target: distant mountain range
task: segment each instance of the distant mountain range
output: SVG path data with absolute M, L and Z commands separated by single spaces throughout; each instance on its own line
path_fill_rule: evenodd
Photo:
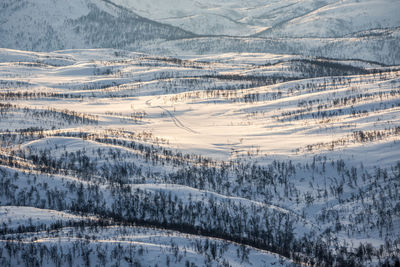
M 73 0 L 69 1 L 53 0 L 4 0 L 0 5 L 0 47 L 36 51 L 48 51 L 79 48 L 117 48 L 165 55 L 198 54 L 228 52 L 265 52 L 299 54 L 310 56 L 342 58 L 354 58 L 379 62 L 386 64 L 400 64 L 400 17 L 397 13 L 400 8 L 400 1 L 390 0 L 320 0 L 254 1 L 223 0 L 217 2 L 209 0 L 190 1 L 182 0 Z
M 224 0 L 220 1 L 204 0 L 193 1 L 181 0 L 112 0 L 146 18 L 165 23 L 199 34 L 208 35 L 253 36 L 284 37 L 342 37 L 357 32 L 376 29 L 400 26 L 400 18 L 398 14 L 400 9 L 400 1 L 392 0 L 278 0 Z

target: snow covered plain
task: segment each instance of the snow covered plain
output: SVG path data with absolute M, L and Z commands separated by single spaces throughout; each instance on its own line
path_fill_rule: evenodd
M 206 265 L 223 266 L 260 266 L 302 264 L 333 265 L 376 265 L 386 262 L 394 263 L 399 258 L 400 210 L 400 68 L 367 61 L 322 59 L 295 55 L 255 53 L 232 53 L 172 58 L 110 49 L 68 50 L 45 53 L 0 49 L 0 176 L 1 266 L 25 265 L 34 262 L 45 266 L 69 261 L 72 265 L 95 264 L 198 266 Z

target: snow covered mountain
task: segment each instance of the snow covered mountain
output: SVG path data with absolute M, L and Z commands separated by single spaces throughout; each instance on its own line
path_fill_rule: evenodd
M 298 17 L 294 17 L 289 20 L 279 24 L 258 34 L 257 36 L 281 37 L 343 37 L 347 36 L 351 37 L 355 33 L 392 28 L 400 26 L 400 1 L 392 0 L 347 0 L 343 1 L 335 1 L 334 3 L 325 5 L 322 7 Z
M 198 34 L 213 35 L 227 35 L 248 36 L 252 35 L 263 36 L 308 37 L 340 37 L 351 33 L 368 30 L 400 26 L 400 19 L 398 15 L 400 8 L 400 2 L 395 0 L 287 0 L 283 1 L 277 0 L 268 1 L 256 0 L 225 0 L 221 1 L 201 0 L 196 1 L 178 0 L 114 0 L 112 1 L 126 7 L 143 16 L 154 20 L 173 25 Z
M 0 5 L 0 47 L 14 48 L 27 50 L 44 51 L 77 48 L 94 48 L 111 47 L 128 49 L 131 45 L 145 40 L 164 39 L 173 39 L 193 36 L 191 34 L 177 28 L 155 22 L 139 16 L 106 0 L 75 0 L 67 1 L 57 0 L 53 1 L 47 0 L 4 0 Z
M 320 1 L 309 0 L 267 1 L 220 1 L 216 3 L 209 0 L 196 1 L 172 0 L 167 1 L 113 0 L 74 0 L 70 1 L 30 0 L 3 0 L 0 10 L 0 47 L 36 51 L 52 51 L 62 49 L 89 48 L 111 48 L 124 49 L 162 55 L 202 54 L 236 52 L 279 53 L 346 59 L 350 58 L 374 61 L 390 65 L 400 63 L 400 17 L 396 14 L 400 7 L 400 2 L 391 0 L 337 1 L 332 0 Z

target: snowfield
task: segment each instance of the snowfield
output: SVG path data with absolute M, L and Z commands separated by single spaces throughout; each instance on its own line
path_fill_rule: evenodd
M 210 266 L 400 266 L 400 29 L 400 0 L 195 0 L 1 0 L 0 5 L 0 266 L 183 266 L 187 267 Z
M 400 187 L 400 68 L 364 60 L 329 59 L 287 54 L 257 53 L 188 54 L 178 57 L 166 57 L 114 49 L 80 49 L 46 52 L 30 52 L 1 48 L 0 56 L 0 266 L 34 265 L 47 266 L 67 263 L 71 265 L 169 266 L 268 266 L 315 265 L 360 266 L 394 264 L 399 257 Z

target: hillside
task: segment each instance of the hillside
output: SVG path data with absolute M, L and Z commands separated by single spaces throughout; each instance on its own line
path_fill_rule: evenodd
M 400 266 L 400 21 L 398 0 L 219 0 L 1 0 L 0 5 L 0 267 L 31 266 L 150 266 L 214 267 L 303 266 L 363 267 Z
M 335 60 L 278 54 L 225 54 L 207 56 L 163 57 L 112 49 L 68 50 L 49 53 L 39 53 L 0 49 L 0 95 L 1 139 L 0 162 L 1 266 L 36 265 L 49 266 L 64 262 L 74 265 L 101 265 L 241 266 L 300 265 L 373 266 L 399 262 L 398 242 L 400 214 L 399 119 L 400 69 L 360 60 Z
M 177 56 L 184 55 L 217 55 L 223 53 L 269 53 L 298 55 L 348 60 L 353 59 L 372 61 L 387 65 L 400 65 L 400 28 L 392 29 L 360 32 L 351 37 L 337 38 L 258 38 L 236 37 L 197 37 L 186 39 L 155 42 L 148 42 L 144 45 L 136 46 L 134 50 L 153 54 Z
M 0 13 L 1 20 L 0 27 L 0 47 L 38 51 L 50 51 L 62 49 L 89 48 L 128 48 L 135 44 L 143 41 L 159 39 L 175 39 L 192 36 L 193 35 L 180 29 L 155 22 L 139 16 L 106 0 L 80 0 L 64 1 L 58 0 L 54 1 L 46 0 L 37 1 L 31 0 L 6 0 L 1 2 Z
M 346 0 L 342 1 L 334 0 L 313 0 L 259 1 L 216 1 L 204 0 L 195 1 L 175 0 L 150 0 L 146 1 L 140 0 L 113 0 L 114 2 L 131 10 L 138 14 L 153 20 L 173 25 L 197 34 L 212 35 L 246 36 L 255 35 L 261 37 L 342 37 L 357 32 L 396 27 L 400 26 L 400 19 L 398 15 L 400 8 L 400 2 L 391 0 Z
M 0 47 L 33 51 L 52 51 L 66 49 L 114 48 L 165 56 L 215 54 L 232 52 L 289 54 L 340 59 L 356 59 L 374 61 L 388 65 L 400 65 L 399 30 L 400 22 L 396 13 L 399 8 L 399 2 L 390 0 L 378 1 L 310 1 L 273 1 L 266 3 L 262 1 L 247 1 L 245 9 L 242 2 L 230 1 L 221 1 L 217 4 L 204 0 L 195 2 L 176 0 L 172 1 L 106 0 L 41 1 L 25 0 L 12 1 L 6 0 L 1 3 Z
M 397 11 L 400 10 L 400 2 L 391 0 L 346 0 L 344 1 L 336 1 L 333 3 L 325 5 L 320 8 L 316 9 L 301 16 L 293 18 L 277 25 L 258 34 L 257 36 L 270 37 L 328 37 L 335 38 L 348 36 L 350 37 L 359 32 L 365 32 L 375 30 L 396 28 L 400 26 L 400 18 Z

